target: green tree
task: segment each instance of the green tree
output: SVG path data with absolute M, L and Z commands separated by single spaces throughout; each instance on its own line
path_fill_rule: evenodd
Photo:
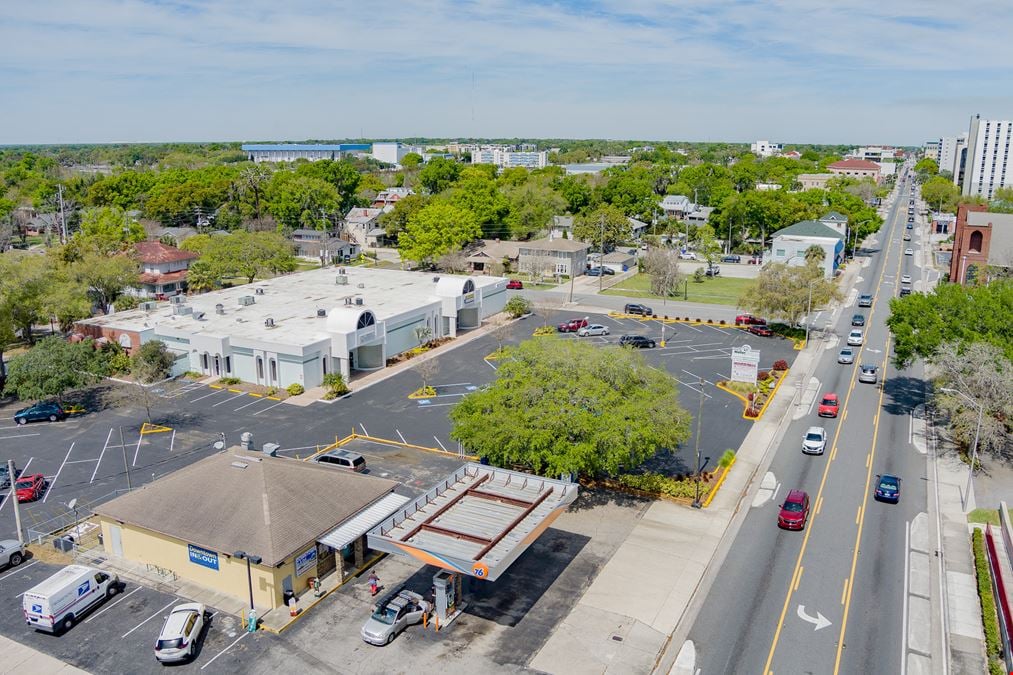
M 141 383 L 148 384 L 163 380 L 169 376 L 175 359 L 173 354 L 167 348 L 164 342 L 157 340 L 150 340 L 143 343 L 131 358 L 131 373 Z
M 156 174 L 146 171 L 125 170 L 103 178 L 91 184 L 87 191 L 86 200 L 88 204 L 101 207 L 116 207 L 123 210 L 129 210 L 141 208 L 148 192 L 156 182 Z
M 920 181 L 924 182 L 928 177 L 937 175 L 939 170 L 938 163 L 933 159 L 928 157 L 924 157 L 917 162 L 914 167 L 914 170 Z
M 401 160 L 401 166 L 406 170 L 413 170 L 418 168 L 423 163 L 423 158 L 419 153 L 409 152 Z
M 529 340 L 508 351 L 493 385 L 465 397 L 449 414 L 454 426 L 451 436 L 473 452 L 500 466 L 524 465 L 539 475 L 554 476 L 573 472 L 591 476 L 612 475 L 635 468 L 662 450 L 673 450 L 689 436 L 689 414 L 678 405 L 678 390 L 670 376 L 650 367 L 637 351 L 617 347 L 597 348 L 575 341 Z
M 72 269 L 75 278 L 87 288 L 102 313 L 108 313 L 109 308 L 126 288 L 137 285 L 139 280 L 140 267 L 136 259 L 126 254 L 109 256 L 96 252 L 88 252 L 78 261 L 73 264 Z
M 330 223 L 329 217 L 334 219 L 345 213 L 342 197 L 332 184 L 317 176 L 303 175 L 285 171 L 280 171 L 274 174 L 266 189 L 269 213 L 282 225 L 290 228 L 327 229 Z
M 960 190 L 953 182 L 940 176 L 933 176 L 924 182 L 921 188 L 921 194 L 923 199 L 930 205 L 941 211 L 943 210 L 954 212 L 960 197 Z
M 402 259 L 423 263 L 429 263 L 446 254 L 461 249 L 465 244 L 481 237 L 481 229 L 474 214 L 470 210 L 442 201 L 434 201 L 420 210 L 411 217 L 404 231 L 400 234 L 398 247 Z
M 436 157 L 429 161 L 419 173 L 419 183 L 431 194 L 437 194 L 451 186 L 460 176 L 462 166 L 456 161 L 440 157 Z
M 0 253 L 0 318 L 4 323 L 4 327 L 0 329 L 0 336 L 5 342 L 0 345 L 1 350 L 12 343 L 17 335 L 31 344 L 34 340 L 32 327 L 46 319 L 47 290 L 49 289 L 51 264 L 45 257 L 27 253 L 15 252 Z
M 396 201 L 393 209 L 380 215 L 378 222 L 384 228 L 386 236 L 396 241 L 401 232 L 406 228 L 409 221 L 412 217 L 428 204 L 429 198 L 423 195 L 413 194 Z
M 60 337 L 49 337 L 42 340 L 27 352 L 13 358 L 8 367 L 8 375 L 4 391 L 23 400 L 61 399 L 63 395 L 69 391 L 81 388 L 98 380 L 102 369 L 97 352 L 93 349 L 91 341 L 71 343 Z
M 593 198 L 593 191 L 586 175 L 572 175 L 563 177 L 558 183 L 557 190 L 566 201 L 568 211 L 573 214 L 580 213 L 591 205 Z
M 459 207 L 469 210 L 474 214 L 486 237 L 495 237 L 501 233 L 501 224 L 509 209 L 508 201 L 501 192 L 494 178 L 490 178 L 487 172 L 476 166 L 463 169 L 457 182 L 439 197 Z
M 833 280 L 825 279 L 823 271 L 816 263 L 796 266 L 791 266 L 781 263 L 771 263 L 763 267 L 754 284 L 747 289 L 741 299 L 739 305 L 753 313 L 783 320 L 790 325 L 797 326 L 809 308 L 810 292 L 811 287 L 811 308 L 815 309 L 840 298 L 840 292 Z
M 823 263 L 825 259 L 826 253 L 823 247 L 814 244 L 807 248 L 804 253 L 804 258 L 807 263 L 813 263 L 819 265 Z
M 103 255 L 112 255 L 129 249 L 133 243 L 144 241 L 146 237 L 144 229 L 136 220 L 128 216 L 122 208 L 114 207 L 98 207 L 85 210 L 82 214 L 80 228 L 73 236 L 69 245 L 68 255 L 72 258 L 83 256 L 87 252 L 94 252 Z
M 589 212 L 577 215 L 574 219 L 573 228 L 574 238 L 584 241 L 590 244 L 594 250 L 601 250 L 603 243 L 603 234 L 605 247 L 613 246 L 619 242 L 629 240 L 632 236 L 630 223 L 624 212 L 617 207 L 609 204 L 604 204 Z
M 558 193 L 547 186 L 533 182 L 527 182 L 518 186 L 507 188 L 506 195 L 510 210 L 505 219 L 511 237 L 515 239 L 528 239 L 546 228 L 554 215 L 562 213 L 566 206 L 566 202 Z
M 355 206 L 355 196 L 361 182 L 362 176 L 352 163 L 346 160 L 336 161 L 326 160 L 309 162 L 298 165 L 295 172 L 297 176 L 303 176 L 317 179 L 331 185 L 335 190 L 338 196 L 338 209 L 343 213 Z
M 519 295 L 515 295 L 508 300 L 504 307 L 504 311 L 513 318 L 517 318 L 531 312 L 532 310 L 532 304 L 529 299 Z
M 1008 318 L 1013 315 L 1013 280 L 996 280 L 986 285 L 966 286 L 946 283 L 938 286 L 930 293 L 916 293 L 892 299 L 887 324 L 894 338 L 894 362 L 899 367 L 906 367 L 916 358 L 931 359 L 944 342 L 954 342 L 960 350 L 975 342 L 983 342 L 994 346 L 1002 351 L 1007 360 L 1013 360 L 1013 323 Z
M 721 244 L 717 239 L 715 231 L 712 226 L 706 224 L 697 228 L 695 235 L 696 249 L 697 253 L 703 257 L 710 266 L 714 263 L 721 251 Z

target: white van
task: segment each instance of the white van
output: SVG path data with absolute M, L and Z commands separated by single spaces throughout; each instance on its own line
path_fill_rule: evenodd
M 68 565 L 23 594 L 23 611 L 27 625 L 42 631 L 54 633 L 60 630 L 69 630 L 83 614 L 107 597 L 115 595 L 119 589 L 119 581 L 117 577 L 97 569 L 80 565 Z

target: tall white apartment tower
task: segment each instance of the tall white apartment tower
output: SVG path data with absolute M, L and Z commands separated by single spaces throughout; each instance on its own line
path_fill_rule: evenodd
M 981 119 L 978 114 L 971 118 L 967 141 L 967 149 L 961 191 L 963 195 L 981 195 L 990 200 L 997 188 L 1013 185 L 1013 167 L 1008 166 L 1011 142 L 1013 144 L 1013 121 Z

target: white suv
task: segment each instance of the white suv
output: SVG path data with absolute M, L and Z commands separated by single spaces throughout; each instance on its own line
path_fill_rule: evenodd
M 863 331 L 855 329 L 857 330 L 851 330 L 847 339 L 847 345 L 852 346 L 861 346 L 863 343 Z
M 155 644 L 154 651 L 156 659 L 161 662 L 178 662 L 192 659 L 196 654 L 197 641 L 204 626 L 206 608 L 204 604 L 198 603 L 185 603 L 174 607 L 167 618 Z

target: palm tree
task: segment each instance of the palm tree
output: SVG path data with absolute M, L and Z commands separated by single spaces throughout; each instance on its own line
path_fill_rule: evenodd
M 815 244 L 808 247 L 803 255 L 808 265 L 809 264 L 819 264 L 824 261 L 826 254 L 824 249 L 820 246 Z

